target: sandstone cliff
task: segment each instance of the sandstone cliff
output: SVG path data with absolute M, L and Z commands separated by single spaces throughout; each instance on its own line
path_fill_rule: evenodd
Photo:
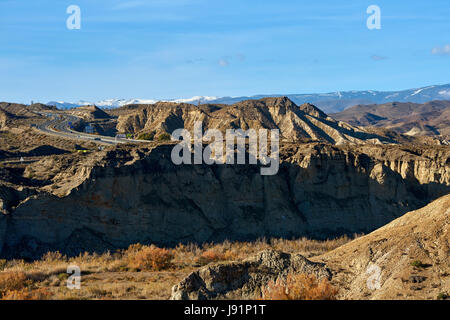
M 59 250 L 68 254 L 77 254 L 83 251 L 99 251 L 124 247 L 136 242 L 172 245 L 182 242 L 220 241 L 226 239 L 246 240 L 261 237 L 294 237 L 305 236 L 321 238 L 356 232 L 369 232 L 412 210 L 422 207 L 432 200 L 450 192 L 450 150 L 446 147 L 422 148 L 416 149 L 397 146 L 336 146 L 313 143 L 284 145 L 281 149 L 281 163 L 278 175 L 261 177 L 259 167 L 255 165 L 174 165 L 170 158 L 171 145 L 142 148 L 124 146 L 86 156 L 66 155 L 35 163 L 34 180 L 48 181 L 46 186 L 22 191 L 19 196 L 12 197 L 6 190 L 7 186 L 0 186 L 4 214 L 0 214 L 0 244 L 3 243 L 1 255 L 35 258 L 50 250 Z M 53 169 L 39 172 L 38 167 Z

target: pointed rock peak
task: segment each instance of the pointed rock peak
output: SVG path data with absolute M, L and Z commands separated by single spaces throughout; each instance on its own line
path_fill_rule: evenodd
M 309 103 L 305 103 L 300 106 L 299 105 L 299 109 L 305 113 L 315 117 L 318 118 L 326 118 L 329 116 L 315 106 Z
M 78 110 L 95 111 L 103 111 L 95 105 L 87 105 L 85 106 L 81 106 L 77 108 Z
M 74 113 L 91 117 L 98 118 L 110 118 L 109 114 L 106 113 L 106 112 L 94 105 L 85 105 L 87 106 L 83 106 L 73 109 Z
M 254 99 L 242 101 L 234 104 L 233 106 L 238 106 L 269 107 L 290 108 L 297 108 L 296 104 L 287 97 L 283 96 L 285 97 L 269 97 L 258 99 Z
M 296 107 L 296 104 L 287 97 L 286 96 L 282 96 L 282 97 L 265 98 L 263 99 L 267 105 L 278 107 Z

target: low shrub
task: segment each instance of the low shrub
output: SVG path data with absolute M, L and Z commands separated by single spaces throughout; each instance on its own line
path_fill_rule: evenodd
M 38 289 L 33 289 L 35 290 L 30 289 L 10 290 L 7 291 L 1 298 L 1 300 L 46 300 L 50 299 L 51 293 L 45 288 L 42 288 Z
M 140 140 L 153 140 L 155 136 L 155 132 L 150 132 L 148 133 L 143 133 L 139 134 L 139 135 L 137 139 Z
M 41 259 L 41 261 L 45 262 L 45 263 L 64 262 L 67 260 L 67 257 L 63 255 L 58 251 L 54 252 L 48 252 L 43 255 Z
M 442 292 L 438 294 L 437 299 L 440 300 L 446 300 L 450 298 L 450 297 L 446 292 Z
M 317 279 L 316 275 L 300 274 L 295 275 L 290 273 L 285 280 L 279 278 L 275 281 L 270 281 L 266 288 L 263 289 L 262 294 L 263 299 L 268 300 L 336 300 L 338 290 L 332 286 L 330 282 L 326 279 Z
M 170 141 L 171 139 L 171 135 L 168 133 L 163 133 L 159 135 L 157 139 L 159 140 L 157 141 Z
M 27 285 L 27 279 L 25 273 L 21 272 L 3 272 L 5 273 L 0 273 L 0 297 L 2 297 L 9 291 L 21 290 L 23 288 Z
M 160 248 L 153 245 L 149 246 L 144 246 L 141 248 L 136 250 L 134 246 L 128 253 L 129 257 L 128 267 L 133 269 L 157 271 L 167 269 L 172 266 L 172 262 L 174 255 L 171 250 Z
M 0 271 L 4 269 L 5 268 L 7 264 L 7 260 L 5 259 L 0 259 Z
M 418 268 L 424 268 L 425 266 L 424 262 L 423 264 L 422 261 L 418 260 L 413 260 L 415 261 L 411 262 L 411 266 Z
M 224 255 L 213 248 L 210 248 L 203 252 L 202 253 L 198 258 L 197 256 L 196 262 L 201 265 L 205 265 L 214 262 L 226 260 Z

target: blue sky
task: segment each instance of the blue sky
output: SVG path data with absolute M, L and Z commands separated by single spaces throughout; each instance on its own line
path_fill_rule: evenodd
M 133 98 L 164 99 L 189 97 L 197 95 L 228 96 L 325 92 L 341 90 L 396 90 L 450 82 L 450 5 L 448 0 L 418 1 L 389 0 L 353 1 L 323 0 L 319 1 L 171 0 L 69 0 L 43 0 L 23 1 L 0 0 L 0 100 L 20 102 L 60 100 L 71 101 L 84 100 L 95 101 L 107 98 Z M 366 27 L 367 7 L 374 4 L 381 8 L 381 30 L 370 30 Z M 73 4 L 81 7 L 81 30 L 67 30 L 67 7 Z

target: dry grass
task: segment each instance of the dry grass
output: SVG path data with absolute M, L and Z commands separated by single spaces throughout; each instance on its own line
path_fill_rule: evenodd
M 332 286 L 328 280 L 324 278 L 322 279 L 317 279 L 315 275 L 301 274 L 289 274 L 285 280 L 279 279 L 276 281 L 271 281 L 262 293 L 263 299 L 268 300 L 336 300 L 338 290 Z
M 147 245 L 135 244 L 124 250 L 119 250 L 113 253 L 107 252 L 102 254 L 90 253 L 84 253 L 74 257 L 67 257 L 58 252 L 50 252 L 44 255 L 40 260 L 32 262 L 17 260 L 0 261 L 0 294 L 12 299 L 48 299 L 166 299 L 170 297 L 171 287 L 200 266 L 223 261 L 241 261 L 263 250 L 270 248 L 292 253 L 299 253 L 307 257 L 316 256 L 334 249 L 351 240 L 348 236 L 336 239 L 323 241 L 312 240 L 304 238 L 292 240 L 274 239 L 262 239 L 252 242 L 235 242 L 225 241 L 221 243 L 209 243 L 201 245 L 193 244 L 181 244 L 173 248 L 159 248 L 153 245 Z M 66 273 L 68 265 L 77 265 L 82 270 L 81 285 L 81 290 L 69 290 L 66 285 L 68 274 Z M 43 291 L 35 291 L 39 289 L 47 289 Z
M 304 238 L 290 240 L 282 239 L 272 239 L 268 240 L 263 238 L 252 242 L 234 242 L 226 241 L 219 243 L 207 243 L 200 246 L 193 244 L 185 245 L 181 244 L 174 249 L 174 265 L 180 265 L 184 264 L 193 265 L 201 265 L 221 261 L 239 261 L 249 257 L 265 249 L 275 249 L 290 253 L 299 253 L 307 257 L 318 256 L 334 249 L 354 239 L 347 236 L 344 236 L 339 238 L 335 239 L 321 241 Z M 355 234 L 354 238 L 360 236 Z
M 21 272 L 7 272 L 3 273 L 0 273 L 0 297 L 1 297 L 9 291 L 15 290 L 19 290 L 25 287 L 27 278 L 26 277 L 25 273 Z
M 33 280 L 28 278 L 24 272 L 5 272 L 0 274 L 0 300 L 44 300 L 49 299 L 50 295 L 49 291 L 45 288 L 36 288 L 34 285 Z
M 1 300 L 46 300 L 50 298 L 51 294 L 48 289 L 44 288 L 34 289 L 23 288 L 25 289 L 15 290 L 10 290 L 5 293 L 1 298 Z

